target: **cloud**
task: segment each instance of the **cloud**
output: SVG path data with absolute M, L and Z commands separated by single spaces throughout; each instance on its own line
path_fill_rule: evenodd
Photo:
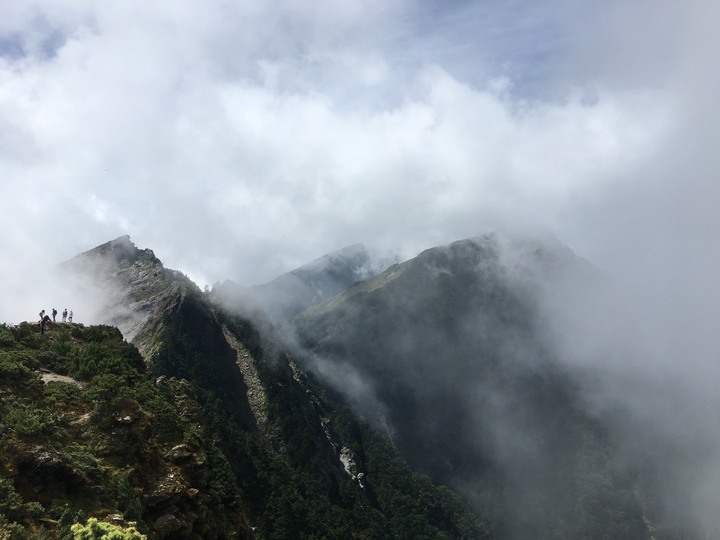
M 102 5 L 85 0 L 15 2 L 0 0 L 0 293 L 0 320 L 32 319 L 40 309 L 74 304 L 72 294 L 50 280 L 56 263 L 127 232 L 140 248 L 151 248 L 168 267 L 180 269 L 202 285 L 229 278 L 247 284 L 259 283 L 335 249 L 358 242 L 412 256 L 422 249 L 495 229 L 552 233 L 621 282 L 624 297 L 606 297 L 595 320 L 564 318 L 564 324 L 591 340 L 570 340 L 566 346 L 593 356 L 603 352 L 616 370 L 631 357 L 640 372 L 682 378 L 689 393 L 712 394 L 720 348 L 714 327 L 720 302 L 719 183 L 717 91 L 720 73 L 716 59 L 718 6 L 708 0 L 580 3 L 571 0 L 492 2 L 353 1 L 203 2 L 196 0 L 148 4 L 136 0 Z M 637 323 L 629 328 L 617 323 L 617 312 Z
M 2 247 L 12 260 L 58 260 L 128 232 L 140 247 L 152 247 L 164 262 L 207 284 L 229 277 L 246 283 L 260 282 L 333 249 L 359 241 L 402 248 L 408 256 L 422 248 L 500 227 L 545 228 L 575 243 L 580 252 L 601 253 L 594 242 L 596 200 L 613 199 L 629 183 L 644 191 L 653 189 L 629 176 L 646 174 L 653 161 L 666 162 L 671 134 L 686 111 L 673 90 L 634 79 L 627 88 L 610 84 L 609 68 L 595 54 L 602 46 L 614 58 L 633 32 L 609 17 L 584 42 L 581 35 L 590 23 L 565 1 L 534 8 L 523 2 L 477 6 L 464 2 L 431 9 L 414 2 L 382 3 L 368 0 L 344 5 L 287 1 L 273 4 L 220 2 L 213 5 L 188 0 L 168 6 L 132 2 L 100 8 L 91 2 L 35 3 L 9 8 L 0 35 L 25 55 L 5 54 L 0 57 L 0 167 L 8 197 L 3 197 L 1 224 L 6 231 L 22 223 L 22 233 L 2 239 Z M 611 11 L 639 24 L 640 15 L 613 4 Z M 649 30 L 653 35 L 668 24 L 664 7 Z M 546 52 L 538 63 L 533 51 L 539 47 Z M 579 71 L 583 54 L 593 62 Z M 669 35 L 671 43 L 683 42 L 683 35 Z M 6 263 L 1 271 L 6 276 L 16 269 Z M 617 48 L 604 35 L 616 36 Z M 646 69 L 663 72 L 654 62 Z M 52 230 L 53 242 L 42 240 Z

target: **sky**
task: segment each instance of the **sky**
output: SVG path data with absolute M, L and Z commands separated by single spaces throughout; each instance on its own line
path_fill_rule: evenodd
M 355 0 L 198 1 L 100 3 L 88 0 L 0 1 L 0 227 L 0 282 L 5 289 L 0 319 L 17 321 L 26 294 L 59 262 L 126 233 L 139 248 L 151 248 L 167 267 L 184 271 L 201 286 L 229 279 L 248 285 L 261 283 L 333 250 L 359 242 L 373 249 L 409 257 L 423 249 L 495 230 L 552 235 L 595 264 L 654 291 L 683 279 L 698 284 L 683 301 L 709 309 L 720 294 L 715 282 L 720 261 L 716 146 L 720 136 L 716 98 L 720 77 L 717 61 L 719 6 L 708 0 L 671 1 L 499 0 L 474 1 Z
M 720 429 L 716 421 L 719 369 L 720 243 L 720 110 L 716 102 L 720 89 L 720 3 L 710 0 L 502 0 L 268 0 L 164 1 L 0 0 L 0 299 L 0 321 L 36 320 L 39 309 L 73 307 L 73 298 L 51 293 L 59 262 L 127 233 L 139 248 L 151 248 L 167 267 L 183 271 L 202 287 L 228 279 L 247 285 L 259 284 L 332 251 L 355 243 L 408 258 L 429 247 L 495 231 L 513 235 L 551 235 L 612 277 L 623 294 L 602 299 L 594 317 L 565 297 L 554 304 L 569 357 L 605 361 L 607 373 L 623 371 L 622 384 L 603 385 L 602 406 L 641 395 L 634 410 L 652 423 L 661 415 L 671 429 L 702 429 L 712 447 L 712 464 L 720 453 Z M 720 467 L 695 468 L 705 479 L 692 502 L 719 500 Z M 699 404 L 675 405 L 658 388 L 681 387 L 680 396 L 696 396 Z M 716 516 L 719 509 L 710 504 L 703 515 Z M 83 310 L 75 306 L 76 321 L 83 322 Z

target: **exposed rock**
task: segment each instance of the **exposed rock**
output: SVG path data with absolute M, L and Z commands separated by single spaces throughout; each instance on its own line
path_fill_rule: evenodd
M 46 384 L 53 382 L 61 382 L 77 386 L 81 388 L 87 384 L 71 377 L 50 372 L 46 370 L 39 370 L 41 381 Z
M 165 538 L 174 533 L 186 527 L 186 523 L 173 514 L 163 514 L 154 521 L 153 528 L 160 538 Z
M 223 327 L 223 334 L 228 343 L 237 354 L 237 365 L 241 372 L 247 388 L 247 400 L 254 416 L 255 422 L 259 429 L 263 432 L 267 427 L 268 419 L 267 414 L 268 406 L 266 392 L 260 380 L 255 364 L 255 360 L 246 346 L 239 342 L 235 336 L 225 327 Z
M 179 280 L 180 275 L 165 269 L 159 260 L 150 249 L 139 250 L 131 241 L 127 234 L 79 255 L 61 265 L 63 269 L 72 273 L 87 287 L 94 288 L 98 297 L 104 304 L 99 313 L 103 323 L 119 327 L 126 340 L 134 342 L 145 359 L 151 356 L 155 343 L 153 330 L 160 320 L 162 312 L 172 306 L 178 296 L 183 294 L 183 289 L 194 285 L 188 279 Z

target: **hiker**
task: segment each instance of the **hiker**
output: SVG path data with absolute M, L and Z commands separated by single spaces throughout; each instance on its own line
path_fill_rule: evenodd
M 45 332 L 46 326 L 51 320 L 49 316 L 45 315 L 41 318 L 40 322 L 40 326 L 41 334 L 42 336 Z
M 55 322 L 56 320 L 57 311 L 54 307 L 52 310 L 52 321 Z
M 43 319 L 45 314 L 45 310 L 43 308 L 39 314 L 41 320 Z
M 62 321 L 63 323 L 66 322 L 68 312 L 66 307 L 62 313 Z
M 68 316 L 68 320 L 71 324 L 72 322 L 73 316 L 73 312 L 74 311 L 70 310 Z

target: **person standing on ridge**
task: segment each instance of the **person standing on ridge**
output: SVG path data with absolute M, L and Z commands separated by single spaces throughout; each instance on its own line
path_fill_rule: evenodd
M 40 323 L 41 336 L 42 335 L 44 335 L 46 327 L 46 326 L 50 321 L 50 317 L 51 316 L 45 315 L 41 318 Z
M 72 322 L 73 316 L 73 312 L 74 311 L 70 310 L 68 316 L 68 320 L 71 324 Z
M 67 316 L 67 309 L 66 307 L 62 313 L 62 321 L 63 323 L 66 322 Z
M 55 322 L 56 320 L 57 311 L 54 307 L 52 310 L 52 321 Z

